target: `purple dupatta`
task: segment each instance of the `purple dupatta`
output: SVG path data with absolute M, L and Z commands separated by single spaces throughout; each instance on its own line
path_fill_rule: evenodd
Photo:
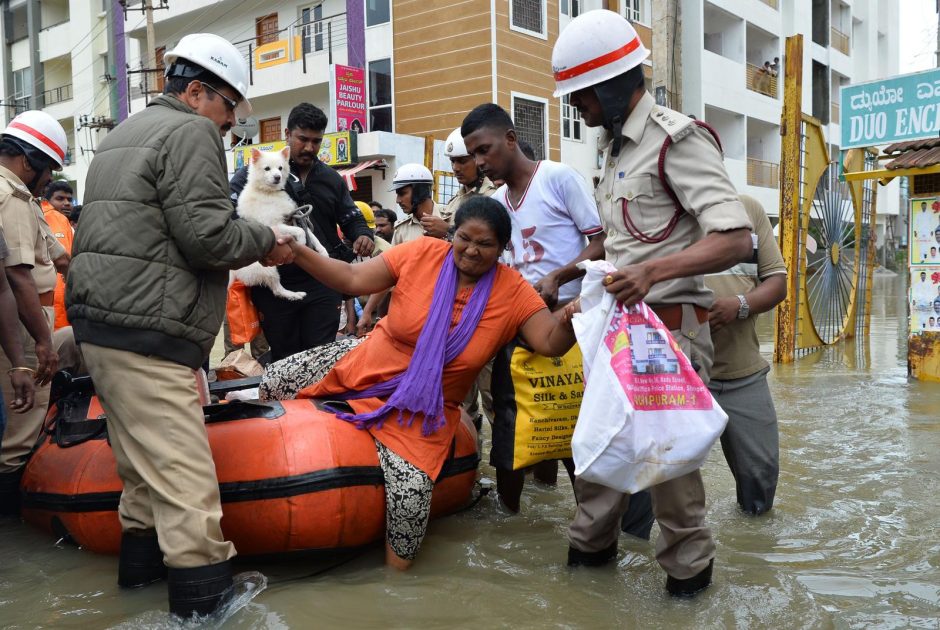
M 342 400 L 390 397 L 378 410 L 361 414 L 337 413 L 337 417 L 356 424 L 359 429 L 380 428 L 388 414 L 397 411 L 399 424 L 410 426 L 419 412 L 423 415 L 422 435 L 429 436 L 445 425 L 442 376 L 444 367 L 462 353 L 473 335 L 488 302 L 496 273 L 496 265 L 479 279 L 457 325 L 449 330 L 458 284 L 458 271 L 451 252 L 443 261 L 435 287 L 429 313 L 418 339 L 410 362 L 405 371 L 384 382 L 375 384 L 364 390 L 346 392 L 335 396 Z M 446 336 L 446 343 L 440 343 Z

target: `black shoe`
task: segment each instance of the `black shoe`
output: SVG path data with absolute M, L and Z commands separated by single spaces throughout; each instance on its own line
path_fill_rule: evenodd
M 573 567 L 580 566 L 595 567 L 602 566 L 616 558 L 617 552 L 617 542 L 615 541 L 612 545 L 605 549 L 595 552 L 585 552 L 569 546 L 567 565 Z
M 691 598 L 709 586 L 711 582 L 712 572 L 714 559 L 712 559 L 706 568 L 694 576 L 686 579 L 678 579 L 671 576 L 667 576 L 666 588 L 670 595 L 683 598 Z
M 152 530 L 138 534 L 122 533 L 118 572 L 118 586 L 125 588 L 138 588 L 166 578 L 167 574 L 167 569 L 163 562 L 163 554 L 159 547 L 156 532 Z
M 168 568 L 168 587 L 170 612 L 185 619 L 192 617 L 193 613 L 203 616 L 211 614 L 220 606 L 223 596 L 233 583 L 231 561 L 226 561 L 216 564 L 193 568 L 180 569 Z
M 15 517 L 20 515 L 21 499 L 20 483 L 24 470 L 25 469 L 21 468 L 15 472 L 5 473 L 0 473 L 0 516 Z

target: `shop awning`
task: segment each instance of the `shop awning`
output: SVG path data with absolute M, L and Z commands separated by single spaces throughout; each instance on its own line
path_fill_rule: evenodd
M 384 159 L 377 159 L 360 162 L 350 167 L 343 169 L 337 169 L 337 171 L 345 180 L 349 190 L 353 191 L 357 189 L 355 181 L 355 175 L 366 169 L 378 166 L 385 167 L 386 165 Z

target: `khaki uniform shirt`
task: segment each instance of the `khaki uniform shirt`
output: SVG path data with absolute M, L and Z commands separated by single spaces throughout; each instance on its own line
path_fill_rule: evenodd
M 392 238 L 391 245 L 394 246 L 417 239 L 424 235 L 424 229 L 419 220 L 415 219 L 414 215 L 410 213 L 407 217 L 396 222 L 394 226 L 394 233 Z M 453 224 L 453 215 L 447 212 L 446 208 L 439 204 L 435 203 L 431 214 L 442 218 L 450 224 Z
M 672 110 L 657 105 L 648 93 L 641 98 L 623 126 L 623 143 L 618 158 L 611 157 L 609 142 L 605 153 L 605 167 L 595 192 L 600 218 L 607 234 L 605 242 L 606 259 L 618 267 L 634 264 L 680 252 L 712 232 L 752 227 L 750 222 L 724 167 L 722 156 L 712 136 L 689 118 Z M 714 295 L 705 287 L 702 274 L 665 281 L 654 285 L 645 300 L 651 306 L 689 302 L 709 309 Z M 675 213 L 675 205 L 658 178 L 659 153 L 668 135 L 674 140 L 665 160 L 666 177 L 686 212 L 679 220 L 672 234 L 662 242 L 649 244 L 637 240 L 626 230 L 623 213 L 626 207 L 635 226 L 648 235 L 658 235 Z
M 0 225 L 10 253 L 4 262 L 7 267 L 26 265 L 31 268 L 31 273 L 39 295 L 54 290 L 56 282 L 56 272 L 52 260 L 65 251 L 52 234 L 51 230 L 43 217 L 41 208 L 18 177 L 6 168 L 0 166 Z M 53 243 L 58 244 L 58 249 L 54 248 Z
M 387 241 L 380 237 L 376 236 L 374 238 L 374 245 L 373 252 L 371 257 L 376 257 L 388 250 L 391 246 Z
M 477 186 L 470 188 L 461 185 L 459 192 L 446 204 L 445 212 L 449 213 L 452 218 L 455 215 L 460 206 L 472 195 L 477 194 L 490 197 L 499 189 L 485 176 Z M 452 219 L 449 222 L 453 223 Z
M 763 209 L 755 199 L 742 194 L 741 199 L 754 226 L 755 256 L 747 262 L 740 263 L 723 272 L 706 276 L 706 285 L 719 297 L 731 297 L 748 293 L 770 276 L 780 274 L 786 275 L 787 271 L 771 225 Z M 711 373 L 712 379 L 727 380 L 745 378 L 770 366 L 761 355 L 756 328 L 756 314 L 752 314 L 745 320 L 736 319 L 712 334 L 715 351 L 714 362 Z

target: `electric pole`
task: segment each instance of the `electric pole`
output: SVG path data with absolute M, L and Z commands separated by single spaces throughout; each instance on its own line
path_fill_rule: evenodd
M 146 69 L 150 71 L 145 73 L 145 83 L 148 93 L 156 88 L 157 83 L 154 79 L 154 86 L 150 86 L 151 78 L 152 74 L 155 78 L 156 60 L 155 56 L 156 50 L 153 15 L 153 9 L 152 0 L 144 0 L 145 4 L 146 28 L 147 49 L 146 60 Z

